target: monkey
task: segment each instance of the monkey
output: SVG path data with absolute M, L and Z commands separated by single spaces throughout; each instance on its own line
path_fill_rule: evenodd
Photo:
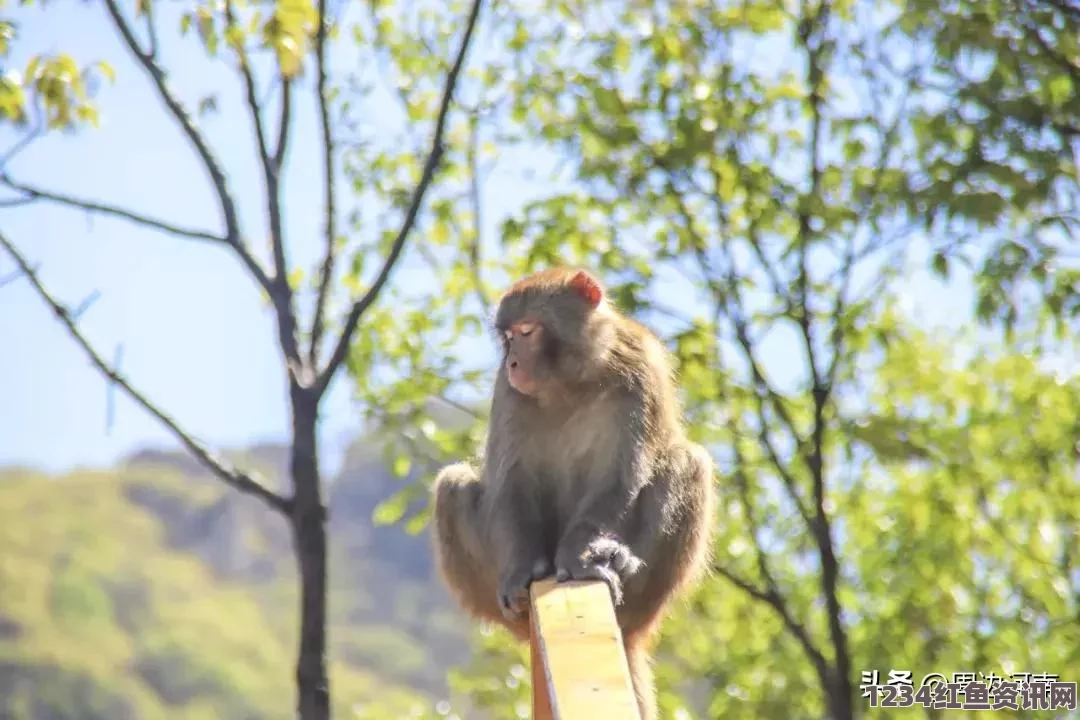
M 521 641 L 529 639 L 529 587 L 533 581 L 555 575 L 556 581 L 597 579 L 606 582 L 613 600 L 642 720 L 655 720 L 657 714 L 650 647 L 673 601 L 703 578 L 710 554 L 714 506 L 713 461 L 704 449 L 686 437 L 671 359 L 658 336 L 614 307 L 596 276 L 585 270 L 556 266 L 512 283 L 499 300 L 493 324 L 501 346 L 483 455 L 478 463 L 458 462 L 440 469 L 433 486 L 433 550 L 439 575 L 463 609 L 477 619 L 501 624 Z

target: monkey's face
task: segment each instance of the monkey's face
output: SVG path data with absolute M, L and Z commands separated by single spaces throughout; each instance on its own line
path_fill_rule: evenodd
M 505 352 L 504 361 L 508 380 L 512 388 L 523 395 L 534 397 L 538 394 L 540 387 L 538 372 L 541 368 L 546 329 L 539 322 L 532 320 L 523 320 L 509 326 L 503 333 Z
M 598 282 L 587 273 L 561 270 L 555 270 L 533 276 L 515 284 L 501 299 L 494 322 L 504 350 L 503 368 L 510 386 L 517 393 L 536 400 L 543 406 L 574 396 L 603 350 L 609 334 L 603 330 L 601 306 L 603 294 Z

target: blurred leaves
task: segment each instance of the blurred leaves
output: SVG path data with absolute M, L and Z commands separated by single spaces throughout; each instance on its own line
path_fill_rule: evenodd
M 103 79 L 111 83 L 115 81 L 115 72 L 109 64 L 99 61 L 83 67 L 69 53 L 39 54 L 31 55 L 21 71 L 9 64 L 13 44 L 18 43 L 18 27 L 14 22 L 0 17 L 0 98 L 0 114 L 6 121 L 21 125 L 40 122 L 42 129 L 58 129 L 69 130 L 81 125 L 97 126 L 98 113 L 92 98 L 97 82 Z
M 1049 575 L 1015 552 L 1044 528 L 1045 556 L 1071 557 L 1080 506 L 1066 485 L 1076 417 L 1057 416 L 1062 434 L 1034 437 L 1022 430 L 1043 411 L 1015 382 L 1028 377 L 1062 410 L 1074 401 L 1075 373 L 1059 381 L 1039 358 L 1072 355 L 1078 302 L 1076 108 L 1079 17 L 1052 3 L 851 0 L 786 6 L 769 0 L 655 5 L 628 0 L 539 2 L 494 8 L 484 26 L 488 43 L 461 92 L 473 136 L 509 165 L 531 164 L 521 180 L 531 191 L 506 207 L 486 208 L 477 189 L 497 166 L 471 163 L 469 133 L 451 133 L 445 163 L 412 260 L 430 286 L 408 282 L 396 287 L 353 349 L 351 364 L 361 408 L 407 452 L 426 458 L 414 479 L 423 487 L 439 464 L 478 451 L 495 350 L 485 328 L 493 289 L 529 270 L 561 262 L 584 265 L 603 275 L 614 302 L 663 333 L 676 357 L 691 434 L 715 453 L 722 496 L 716 563 L 752 587 L 767 587 L 766 567 L 787 610 L 831 667 L 842 642 L 852 658 L 850 682 L 866 667 L 960 670 L 1080 669 L 1075 652 L 1078 579 L 1060 565 Z M 776 610 L 716 575 L 670 623 L 659 668 L 664 711 L 679 717 L 781 717 L 822 715 L 838 687 L 824 681 Z M 411 120 L 431 120 L 430 87 L 446 35 L 443 10 L 422 2 L 381 2 L 356 40 L 378 37 L 384 70 Z M 495 636 L 481 638 L 475 668 L 456 680 L 475 702 L 511 718 L 520 688 L 496 682 L 518 657 Z M 360 196 L 389 197 L 415 173 L 415 152 L 383 149 L 372 138 L 349 159 Z M 947 312 L 982 323 L 985 334 L 950 339 L 922 329 L 903 296 L 928 276 L 961 304 Z M 820 570 L 824 549 L 803 514 L 818 482 L 841 574 L 837 589 L 847 641 L 830 634 Z M 989 393 L 999 411 L 985 418 L 956 410 Z M 1059 459 L 1044 482 L 1023 469 L 1038 455 Z M 418 445 L 418 427 L 432 418 L 439 430 Z M 476 224 L 489 213 L 501 216 L 495 232 Z M 995 527 L 1027 528 L 1006 539 Z M 998 369 L 1020 361 L 1011 377 Z
M 1019 0 L 839 0 L 794 4 L 760 0 L 655 4 L 631 0 L 538 0 L 490 6 L 449 117 L 443 161 L 394 282 L 365 315 L 348 357 L 354 400 L 386 451 L 383 460 L 402 483 L 376 506 L 373 521 L 420 533 L 427 519 L 426 488 L 441 463 L 475 454 L 482 442 L 495 350 L 487 327 L 493 302 L 509 278 L 554 263 L 584 264 L 603 276 L 615 303 L 662 333 L 677 361 L 690 433 L 717 458 L 720 499 L 715 563 L 759 597 L 715 573 L 666 625 L 658 673 L 663 711 L 675 717 L 812 717 L 827 714 L 839 687 L 819 674 L 806 644 L 832 669 L 846 648 L 853 684 L 861 670 L 1056 672 L 1066 679 L 1080 670 L 1078 542 L 1076 329 L 1080 303 L 1077 140 L 1080 136 L 1080 18 L 1066 3 Z M 371 0 L 335 20 L 332 35 L 358 54 L 329 88 L 343 183 L 339 286 L 348 300 L 362 296 L 381 268 L 419 174 L 465 2 Z M 267 54 L 279 79 L 309 76 L 316 11 L 310 1 L 239 2 L 186 4 L 178 31 L 210 57 Z M 61 54 L 40 56 L 0 76 L 0 113 L 23 124 L 40 105 L 51 129 L 94 122 L 92 78 L 112 72 Z M 529 692 L 522 651 L 497 632 L 478 634 L 474 666 L 452 677 L 453 709 L 486 707 L 494 717 L 518 716 Z M 846 640 L 830 631 L 821 537 L 807 512 L 826 524 L 840 564 L 836 593 Z M 103 612 L 99 597 L 62 588 L 60 606 L 76 616 Z M 947 289 L 934 323 L 919 321 L 911 297 Z M 299 269 L 287 279 L 300 295 L 318 281 L 319 273 Z M 18 40 L 14 23 L 0 23 L 0 54 Z M 789 621 L 762 597 L 781 599 Z M 156 6 L 146 0 L 136 8 L 147 19 Z
M 271 50 L 276 60 L 277 68 L 282 78 L 293 78 L 301 72 L 305 57 L 311 52 L 318 23 L 318 12 L 315 3 L 310 0 L 274 0 L 267 2 L 256 0 L 230 0 L 226 9 L 226 3 L 192 3 L 196 7 L 181 14 L 179 22 L 180 33 L 185 36 L 193 27 L 206 52 L 216 57 L 222 39 L 236 52 L 248 53 L 257 50 Z M 227 17 L 230 11 L 235 19 L 231 23 Z

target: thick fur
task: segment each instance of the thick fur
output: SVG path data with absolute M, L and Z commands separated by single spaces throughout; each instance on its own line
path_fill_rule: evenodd
M 532 580 L 554 573 L 559 577 L 604 579 L 611 587 L 643 720 L 657 717 L 649 651 L 652 639 L 672 600 L 701 576 L 708 559 L 714 504 L 713 463 L 705 451 L 685 437 L 668 354 L 658 339 L 644 327 L 618 313 L 601 295 L 592 277 L 561 269 L 535 275 L 513 286 L 502 299 L 495 324 L 501 333 L 524 317 L 543 325 L 544 336 L 535 340 L 538 363 L 531 369 L 541 390 L 531 397 L 511 388 L 503 362 L 496 379 L 485 455 L 479 469 L 460 463 L 444 468 L 436 479 L 433 540 L 440 573 L 465 610 L 477 618 L 500 623 L 524 641 L 529 635 L 527 588 Z

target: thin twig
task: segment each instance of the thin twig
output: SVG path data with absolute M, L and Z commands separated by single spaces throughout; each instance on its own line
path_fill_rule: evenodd
M 436 395 L 433 399 L 446 405 L 451 408 L 459 411 L 470 416 L 475 419 L 482 419 L 483 414 L 475 408 L 470 407 L 461 402 L 454 400 L 443 395 Z
M 375 300 L 389 277 L 404 247 L 405 242 L 416 220 L 425 195 L 443 155 L 443 136 L 455 87 L 466 57 L 479 16 L 483 0 L 474 0 L 455 62 L 447 76 L 428 158 L 401 227 L 388 256 L 372 285 L 362 298 L 352 306 L 330 359 L 316 381 L 315 390 L 317 396 L 325 392 L 334 374 L 344 361 L 353 335 L 362 315 Z
M 318 0 L 318 28 L 315 40 L 317 72 L 316 94 L 323 144 L 325 233 L 324 238 L 324 252 L 312 324 L 309 351 L 309 362 L 312 367 L 317 367 L 325 326 L 325 312 L 333 276 L 336 257 L 335 245 L 336 225 L 336 188 L 334 168 L 334 138 L 330 123 L 329 102 L 327 95 L 326 38 L 328 31 L 327 0 Z
M 234 48 L 237 57 L 239 68 L 245 91 L 245 99 L 256 137 L 259 160 L 266 174 L 269 170 L 268 166 L 271 160 L 261 113 L 262 109 L 258 100 L 254 77 L 243 42 L 238 42 Z M 227 29 L 236 28 L 236 21 L 232 0 L 226 0 L 224 7 Z
M 782 481 L 791 500 L 810 529 L 811 517 L 798 489 L 796 480 L 790 469 L 780 456 L 770 434 L 765 403 L 767 397 L 788 429 L 796 446 L 801 450 L 803 441 L 793 420 L 783 404 L 783 400 L 765 376 L 756 356 L 743 310 L 744 306 L 735 273 L 734 261 L 729 257 L 729 266 L 725 273 L 726 291 L 720 288 L 716 272 L 704 250 L 706 246 L 705 239 L 694 227 L 692 214 L 687 206 L 673 174 L 666 166 L 658 166 L 667 173 L 666 182 L 688 232 L 693 240 L 693 254 L 718 311 L 721 307 L 732 319 L 738 340 L 750 369 L 756 391 L 754 395 L 757 402 L 757 412 L 759 419 L 759 437 Z
M 807 631 L 790 613 L 787 607 L 777 595 L 771 591 L 762 590 L 720 565 L 714 565 L 713 569 L 719 574 L 751 597 L 772 607 L 784 624 L 797 640 L 811 661 L 822 683 L 827 686 L 830 682 L 830 669 L 828 663 L 823 655 L 814 644 Z
M 245 100 L 256 136 L 258 157 L 263 172 L 266 198 L 266 204 L 275 272 L 267 291 L 274 307 L 280 343 L 290 375 L 297 382 L 303 382 L 301 376 L 303 372 L 296 332 L 296 317 L 293 305 L 293 293 L 288 281 L 289 268 L 285 254 L 284 233 L 281 212 L 279 172 L 268 145 L 253 73 L 244 47 L 239 43 L 235 49 L 245 92 Z M 226 24 L 230 27 L 235 27 L 236 21 L 231 0 L 226 0 L 225 5 Z
M 28 132 L 7 151 L 0 159 L 0 171 L 6 172 L 8 166 L 13 159 L 27 148 L 31 143 L 42 135 L 43 130 L 43 126 L 39 117 L 35 122 L 35 127 Z
M 228 182 L 219 162 L 187 112 L 168 87 L 164 72 L 151 55 L 143 51 L 119 8 L 116 0 L 105 0 L 107 10 L 128 49 L 153 82 L 159 96 L 196 151 L 211 179 L 216 192 L 223 217 L 226 241 L 233 249 L 256 281 L 268 294 L 272 292 L 272 285 L 269 277 L 252 255 L 241 237 L 239 220 L 234 200 L 228 187 Z
M 5 173 L 0 173 L 0 183 L 26 195 L 19 200 L 33 202 L 44 200 L 95 213 L 124 219 L 136 224 L 180 237 L 226 245 L 230 244 L 227 238 L 206 231 L 182 227 L 169 222 L 131 211 L 121 207 L 97 201 L 84 199 L 64 194 L 49 191 L 13 180 Z
M 819 549 L 821 565 L 821 586 L 825 601 L 829 631 L 836 667 L 836 681 L 825 686 L 832 688 L 830 704 L 839 720 L 851 716 L 851 696 L 850 661 L 847 636 L 837 589 L 840 579 L 840 570 L 831 533 L 830 521 L 825 506 L 825 476 L 824 457 L 826 438 L 826 424 L 825 411 L 833 389 L 824 383 L 818 363 L 811 322 L 811 311 L 808 305 L 809 287 L 808 250 L 813 238 L 808 204 L 805 199 L 800 205 L 799 220 L 799 273 L 796 283 L 801 305 L 797 317 L 806 350 L 812 385 L 813 421 L 809 454 L 805 457 L 812 481 L 815 515 L 811 529 Z M 817 201 L 821 185 L 820 146 L 823 123 L 823 56 L 828 46 L 827 31 L 831 7 L 827 0 L 822 1 L 813 16 L 807 15 L 801 41 L 807 56 L 807 81 L 810 89 L 809 108 L 811 116 L 810 165 L 810 188 L 808 198 Z M 842 351 L 838 347 L 833 350 L 838 354 Z
M 156 24 L 153 14 L 153 0 L 144 0 L 143 4 L 145 8 L 146 25 L 149 43 L 149 50 L 148 54 L 150 58 L 156 59 L 159 51 L 159 43 L 157 33 Z
M 0 277 L 0 289 L 20 278 L 23 274 L 20 270 L 16 270 L 6 275 Z
M 0 243 L 31 283 L 39 296 L 53 311 L 75 341 L 85 352 L 94 366 L 111 382 L 123 389 L 134 401 L 164 425 L 201 463 L 222 480 L 236 489 L 259 498 L 275 509 L 287 513 L 290 507 L 290 502 L 258 482 L 250 475 L 237 469 L 222 457 L 217 456 L 181 428 L 174 419 L 167 415 L 128 382 L 115 368 L 107 363 L 77 327 L 72 313 L 53 296 L 40 280 L 36 272 L 10 240 L 0 233 Z
M 474 112 L 470 120 L 469 164 L 470 184 L 469 194 L 472 206 L 475 231 L 469 246 L 469 262 L 477 297 L 487 315 L 491 314 L 491 301 L 484 288 L 481 273 L 481 250 L 483 238 L 482 231 L 482 207 L 479 160 L 479 121 L 478 112 Z
M 117 386 L 115 383 L 106 383 L 106 406 L 105 429 L 106 434 L 110 436 L 115 423 L 116 407 L 116 395 L 115 390 Z M 124 344 L 118 343 L 114 352 L 113 364 L 112 367 L 117 373 L 121 372 L 122 363 L 124 352 Z
M 100 298 L 101 294 L 99 290 L 95 290 L 85 299 L 71 312 L 72 321 L 78 321 L 96 302 Z
M 277 141 L 273 157 L 275 166 L 280 171 L 283 166 L 290 136 L 291 116 L 292 82 L 290 78 L 282 78 L 282 101 Z

